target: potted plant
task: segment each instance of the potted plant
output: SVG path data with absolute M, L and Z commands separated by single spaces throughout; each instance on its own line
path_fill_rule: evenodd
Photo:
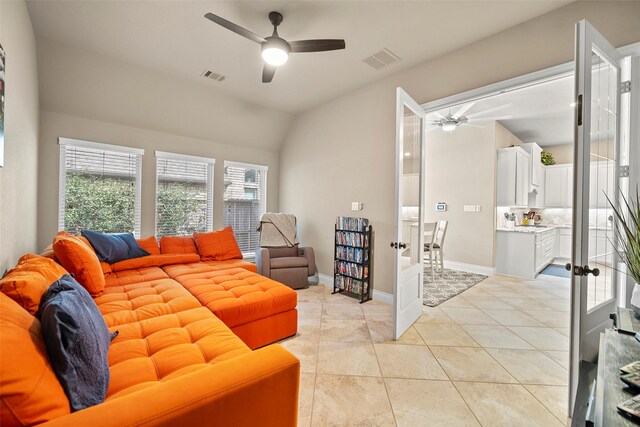
M 630 276 L 635 282 L 632 298 L 632 304 L 636 312 L 636 316 L 640 317 L 640 310 L 638 307 L 640 304 L 640 192 L 636 186 L 635 199 L 632 195 L 628 201 L 625 196 L 621 194 L 622 203 L 616 207 L 607 196 L 607 199 L 612 208 L 614 213 L 613 230 L 614 234 L 612 243 L 622 262 L 626 265 L 627 269 L 626 274 Z
M 548 166 L 550 165 L 554 165 L 555 164 L 555 160 L 552 152 L 542 151 L 541 154 L 541 163 Z

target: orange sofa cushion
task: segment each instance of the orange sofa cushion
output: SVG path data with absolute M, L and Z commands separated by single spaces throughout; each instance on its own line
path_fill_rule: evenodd
M 97 256 L 91 245 L 86 243 L 80 238 L 65 232 L 59 232 L 54 239 L 53 248 L 56 256 L 62 265 L 68 272 L 73 274 L 76 280 L 93 296 L 100 295 L 104 289 L 105 283 L 105 277 Z
M 204 233 L 194 233 L 194 238 L 196 242 L 198 252 L 203 261 L 212 260 L 222 261 L 232 259 L 242 259 L 243 257 L 235 238 L 232 227 L 228 226 L 224 228 L 216 231 Z
M 251 272 L 257 273 L 257 268 L 256 264 L 239 259 L 230 259 L 232 260 L 216 261 L 205 261 L 202 263 L 212 268 L 208 268 L 207 271 L 216 270 L 221 270 L 233 268 L 242 268 L 247 270 Z
M 4 294 L 0 294 L 0 359 L 0 425 L 4 427 L 23 426 L 38 424 L 60 417 L 70 413 L 69 402 L 49 363 L 39 321 Z
M 203 368 L 210 364 L 215 364 L 252 351 L 222 322 L 203 306 L 189 310 L 111 328 L 112 332 L 119 331 L 118 336 L 112 341 L 108 356 L 111 375 L 111 379 L 106 401 L 167 381 Z
M 164 236 L 160 238 L 160 252 L 163 254 L 193 253 L 197 254 L 198 252 L 196 248 L 194 240 L 192 236 Z
M 150 255 L 143 257 L 128 259 L 110 265 L 112 271 L 121 271 L 147 267 L 158 267 L 173 264 L 179 264 L 199 262 L 199 254 L 183 253 L 184 254 L 172 254 Z
M 21 257 L 16 266 L 8 272 L 6 276 L 0 280 L 0 291 L 15 301 L 22 307 L 27 310 L 30 314 L 35 315 L 38 310 L 41 298 L 51 284 L 68 272 L 65 269 L 51 259 L 33 254 L 28 254 Z
M 164 277 L 123 285 L 106 286 L 102 295 L 94 299 L 108 326 L 110 327 L 143 320 L 151 318 L 197 308 L 202 306 L 192 294 L 174 280 L 167 277 L 163 272 Z M 161 272 L 160 268 L 154 268 Z
M 141 248 L 147 251 L 151 255 L 160 255 L 161 253 L 157 240 L 155 236 L 151 236 L 149 237 L 137 239 L 137 241 Z
M 280 283 L 242 268 L 219 270 L 211 268 L 208 272 L 204 264 L 188 264 L 186 265 L 174 265 L 162 267 L 169 276 L 175 279 L 197 298 L 200 303 L 208 308 L 230 328 L 293 309 L 297 306 L 297 292 Z

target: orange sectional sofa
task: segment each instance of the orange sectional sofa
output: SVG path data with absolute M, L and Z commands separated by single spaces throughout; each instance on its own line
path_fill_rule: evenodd
M 108 355 L 111 379 L 105 403 L 69 414 L 69 407 L 58 407 L 50 394 L 64 393 L 61 389 L 47 390 L 47 402 L 38 402 L 38 393 L 27 392 L 22 399 L 14 389 L 20 384 L 37 388 L 39 380 L 29 377 L 33 372 L 16 372 L 20 358 L 6 352 L 11 348 L 25 348 L 44 364 L 44 373 L 51 374 L 39 329 L 38 319 L 26 310 L 15 296 L 0 293 L 0 320 L 2 327 L 0 363 L 2 426 L 43 424 L 48 426 L 207 425 L 234 426 L 296 426 L 300 363 L 298 359 L 278 345 L 266 345 L 297 333 L 297 293 L 286 286 L 257 274 L 253 264 L 238 259 L 219 261 L 200 261 L 194 253 L 156 254 L 103 266 L 105 287 L 94 299 L 111 332 L 120 332 L 111 343 Z M 3 333 L 7 327 L 15 329 L 17 324 L 24 325 L 17 333 Z M 11 277 L 11 272 L 0 283 L 3 293 Z

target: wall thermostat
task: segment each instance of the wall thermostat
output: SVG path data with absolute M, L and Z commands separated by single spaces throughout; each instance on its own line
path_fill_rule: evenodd
M 447 204 L 443 202 L 440 202 L 436 204 L 436 211 L 439 212 L 443 212 L 447 210 Z

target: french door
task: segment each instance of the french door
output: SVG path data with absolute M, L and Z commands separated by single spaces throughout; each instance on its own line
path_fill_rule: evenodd
M 423 201 L 424 197 L 424 159 L 425 111 L 401 88 L 397 88 L 396 117 L 396 194 L 395 241 L 390 243 L 394 253 L 394 339 L 398 339 L 422 314 L 423 299 L 422 294 L 423 287 L 424 219 Z
M 572 263 L 566 267 L 572 271 L 572 301 L 570 362 L 570 411 L 573 410 L 581 361 L 593 362 L 597 357 L 600 332 L 612 325 L 608 315 L 614 311 L 618 301 L 616 265 L 617 259 L 613 245 L 612 226 L 607 197 L 617 206 L 620 156 L 620 111 L 621 57 L 613 46 L 588 22 L 584 20 L 576 24 L 575 120 L 574 127 L 574 177 L 573 242 Z

